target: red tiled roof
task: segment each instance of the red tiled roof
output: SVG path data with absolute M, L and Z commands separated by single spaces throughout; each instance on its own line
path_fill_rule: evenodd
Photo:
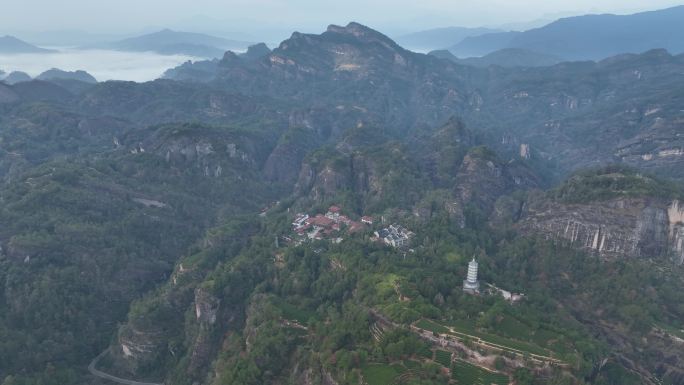
M 333 220 L 324 216 L 319 214 L 315 217 L 307 219 L 307 223 L 314 225 L 323 227 L 327 227 L 331 226 L 334 222 Z
M 342 210 L 338 207 L 333 205 L 329 208 L 329 212 L 336 213 L 338 213 Z
M 360 230 L 364 228 L 364 226 L 362 223 L 356 222 L 351 222 L 348 232 L 355 232 Z

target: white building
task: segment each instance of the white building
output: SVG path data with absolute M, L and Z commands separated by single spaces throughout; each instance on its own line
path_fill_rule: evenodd
M 408 247 L 410 243 L 411 239 L 414 235 L 414 233 L 406 229 L 401 226 L 392 224 L 388 227 L 378 231 L 374 232 L 375 237 L 381 240 L 386 244 L 393 247 L 397 248 L 401 248 Z
M 468 293 L 472 294 L 479 293 L 480 284 L 478 280 L 478 263 L 473 256 L 473 259 L 469 262 L 467 276 L 463 283 L 463 290 Z

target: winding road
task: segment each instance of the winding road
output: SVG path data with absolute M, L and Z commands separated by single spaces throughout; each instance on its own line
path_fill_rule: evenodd
M 103 372 L 95 368 L 97 364 L 110 350 L 110 348 L 109 347 L 92 360 L 88 367 L 88 371 L 93 375 L 97 377 L 115 382 L 120 384 L 127 385 L 165 385 L 162 383 L 157 383 L 141 382 L 122 378 L 111 375 Z

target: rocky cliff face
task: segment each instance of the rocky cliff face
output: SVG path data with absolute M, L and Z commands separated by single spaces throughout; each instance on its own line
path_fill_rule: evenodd
M 213 351 L 216 344 L 213 337 L 213 328 L 219 314 L 221 300 L 202 288 L 195 289 L 195 299 L 194 303 L 196 320 L 196 327 L 197 331 L 193 338 L 190 350 L 190 361 L 187 370 L 188 373 L 196 377 L 201 375 L 201 371 L 207 366 L 212 358 Z
M 570 204 L 559 202 L 539 194 L 532 194 L 525 204 L 518 227 L 524 234 L 539 235 L 548 239 L 558 240 L 572 247 L 593 252 L 604 258 L 632 257 L 637 258 L 658 258 L 669 255 L 678 264 L 684 263 L 684 252 L 682 245 L 684 232 L 684 208 L 678 200 L 671 201 L 649 198 L 618 198 L 595 202 Z
M 118 338 L 118 343 L 112 349 L 112 353 L 117 371 L 122 371 L 129 375 L 137 375 L 155 363 L 160 353 L 165 351 L 166 345 L 166 341 L 163 334 L 156 328 L 152 328 L 148 330 L 137 329 L 130 326 L 122 329 L 121 328 Z
M 540 180 L 530 167 L 521 161 L 504 161 L 493 151 L 485 147 L 473 147 L 478 141 L 475 134 L 464 126 L 460 120 L 452 118 L 437 130 L 426 135 L 418 134 L 405 145 L 388 141 L 382 146 L 361 146 L 351 145 L 350 134 L 339 143 L 335 150 L 318 152 L 302 164 L 295 188 L 295 195 L 306 197 L 320 203 L 350 192 L 363 207 L 371 207 L 393 196 L 401 196 L 395 207 L 412 210 L 416 216 L 423 217 L 427 214 L 419 202 L 427 192 L 437 189 L 446 191 L 438 199 L 462 226 L 466 226 L 464 209 L 471 204 L 487 216 L 492 211 L 498 198 L 517 190 L 525 190 L 539 186 Z M 372 144 L 374 137 L 369 134 L 366 139 Z
M 492 151 L 483 147 L 475 147 L 465 156 L 456 176 L 456 183 L 454 189 L 455 200 L 447 205 L 447 210 L 456 218 L 461 227 L 466 226 L 465 215 L 464 211 L 467 205 L 472 205 L 479 209 L 484 215 L 489 215 L 495 207 L 495 204 L 499 198 L 516 190 L 525 190 L 539 186 L 539 179 L 528 167 L 515 161 L 509 162 L 504 162 Z
M 363 196 L 372 196 L 381 197 L 383 193 L 383 185 L 381 181 L 381 176 L 374 161 L 366 156 L 357 153 L 350 156 L 327 161 L 322 165 L 317 166 L 306 161 L 302 166 L 295 189 L 296 195 L 304 195 L 318 202 L 322 202 L 331 199 L 344 192 L 351 192 Z
M 669 248 L 676 262 L 680 264 L 684 264 L 684 207 L 680 201 L 676 200 L 671 203 L 667 211 Z
M 321 35 L 295 33 L 267 56 L 250 63 L 232 58 L 222 60 L 215 83 L 236 89 L 247 94 L 272 95 L 288 95 L 289 100 L 297 100 L 313 105 L 327 105 L 332 109 L 342 105 L 352 106 L 376 113 L 398 129 L 410 127 L 417 123 L 437 123 L 449 116 L 460 113 L 476 93 L 468 91 L 464 85 L 469 71 L 467 67 L 461 72 L 451 65 L 446 65 L 436 58 L 407 51 L 382 34 L 357 23 L 351 23 L 346 26 L 331 26 Z
M 271 180 L 292 183 L 296 182 L 303 161 L 307 154 L 326 144 L 333 144 L 340 140 L 344 140 L 345 133 L 358 127 L 362 127 L 377 119 L 365 109 L 349 105 L 338 105 L 333 108 L 314 107 L 305 109 L 296 109 L 289 112 L 287 123 L 287 128 L 266 161 L 264 167 L 264 174 Z M 352 144 L 346 143 L 337 145 L 351 148 Z
M 182 353 L 182 349 L 187 349 L 189 357 L 186 370 L 189 376 L 198 376 L 200 371 L 206 367 L 212 357 L 214 346 L 213 330 L 219 316 L 220 300 L 205 289 L 200 287 L 194 288 L 194 298 L 190 304 L 187 293 L 197 283 L 186 282 L 182 284 L 174 284 L 144 313 L 129 317 L 128 322 L 120 328 L 117 344 L 112 347 L 113 371 L 124 372 L 135 378 L 161 376 L 165 373 L 156 373 L 161 363 L 172 359 L 177 355 Z M 192 308 L 194 320 L 184 323 L 182 313 L 189 304 Z M 173 282 L 177 282 L 179 275 L 190 273 L 182 267 L 174 275 Z M 183 347 L 181 343 L 184 339 L 188 346 Z

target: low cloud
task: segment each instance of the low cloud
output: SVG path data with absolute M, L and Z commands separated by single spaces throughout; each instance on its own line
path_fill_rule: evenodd
M 60 52 L 52 54 L 36 54 L 0 55 L 0 69 L 6 72 L 17 71 L 23 71 L 34 77 L 50 68 L 57 68 L 68 71 L 85 70 L 95 77 L 98 81 L 115 80 L 125 80 L 141 82 L 157 79 L 167 70 L 189 60 L 200 60 L 189 56 L 179 55 L 161 55 L 150 52 L 137 53 L 133 52 L 123 52 L 103 50 L 88 50 L 60 49 Z

